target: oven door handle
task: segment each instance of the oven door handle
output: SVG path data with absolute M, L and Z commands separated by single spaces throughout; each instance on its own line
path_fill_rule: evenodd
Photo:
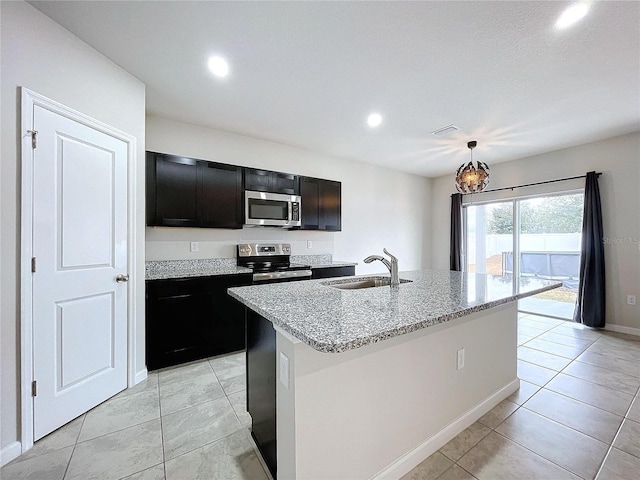
M 271 272 L 257 273 L 253 274 L 253 280 L 256 282 L 268 281 L 270 280 L 292 278 L 303 278 L 307 277 L 310 278 L 312 274 L 311 270 L 295 270 L 297 271 L 277 272 Z

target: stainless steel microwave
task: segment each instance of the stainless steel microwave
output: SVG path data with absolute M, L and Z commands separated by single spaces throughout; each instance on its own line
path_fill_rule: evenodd
M 263 192 L 249 191 L 245 191 L 245 225 L 250 226 L 276 226 L 286 228 L 301 226 L 301 197 L 296 195 L 289 195 Z

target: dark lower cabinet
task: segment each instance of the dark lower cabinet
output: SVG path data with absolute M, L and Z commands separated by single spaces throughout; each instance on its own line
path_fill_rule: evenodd
M 246 364 L 247 376 L 247 409 L 252 419 L 252 435 L 274 479 L 277 479 L 277 451 L 276 428 L 276 334 L 272 323 L 251 310 L 246 308 L 246 342 L 247 360 Z
M 336 277 L 349 276 L 355 276 L 355 266 L 336 266 L 334 267 L 312 268 L 312 279 L 316 279 Z
M 245 335 L 244 306 L 227 294 L 227 289 L 236 286 L 249 285 L 253 282 L 251 274 L 239 274 L 207 277 L 155 280 L 146 281 L 146 354 L 147 368 L 152 370 L 216 355 L 245 349 Z

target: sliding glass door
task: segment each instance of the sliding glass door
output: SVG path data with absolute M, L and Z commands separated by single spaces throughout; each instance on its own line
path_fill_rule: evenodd
M 577 295 L 583 202 L 583 193 L 562 194 L 482 203 L 465 206 L 465 269 L 470 272 L 490 274 L 498 276 L 515 291 L 517 287 L 513 281 L 513 276 L 541 278 L 562 281 L 563 287 L 521 300 L 518 307 L 520 311 L 564 319 L 571 319 Z

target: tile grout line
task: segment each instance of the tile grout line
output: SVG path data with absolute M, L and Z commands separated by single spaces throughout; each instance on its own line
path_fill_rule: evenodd
M 167 476 L 166 467 L 166 460 L 164 440 L 163 421 L 162 407 L 161 394 L 161 377 L 158 371 L 158 402 L 160 426 L 160 437 L 161 443 L 162 457 L 163 475 L 165 480 L 166 480 Z
M 85 412 L 85 413 L 82 420 L 82 424 L 78 432 L 78 434 L 74 443 L 73 448 L 63 475 L 62 478 L 64 480 L 67 476 L 72 459 L 75 452 L 75 450 L 78 444 L 78 440 L 82 431 L 82 429 L 86 420 L 87 414 L 89 412 Z

